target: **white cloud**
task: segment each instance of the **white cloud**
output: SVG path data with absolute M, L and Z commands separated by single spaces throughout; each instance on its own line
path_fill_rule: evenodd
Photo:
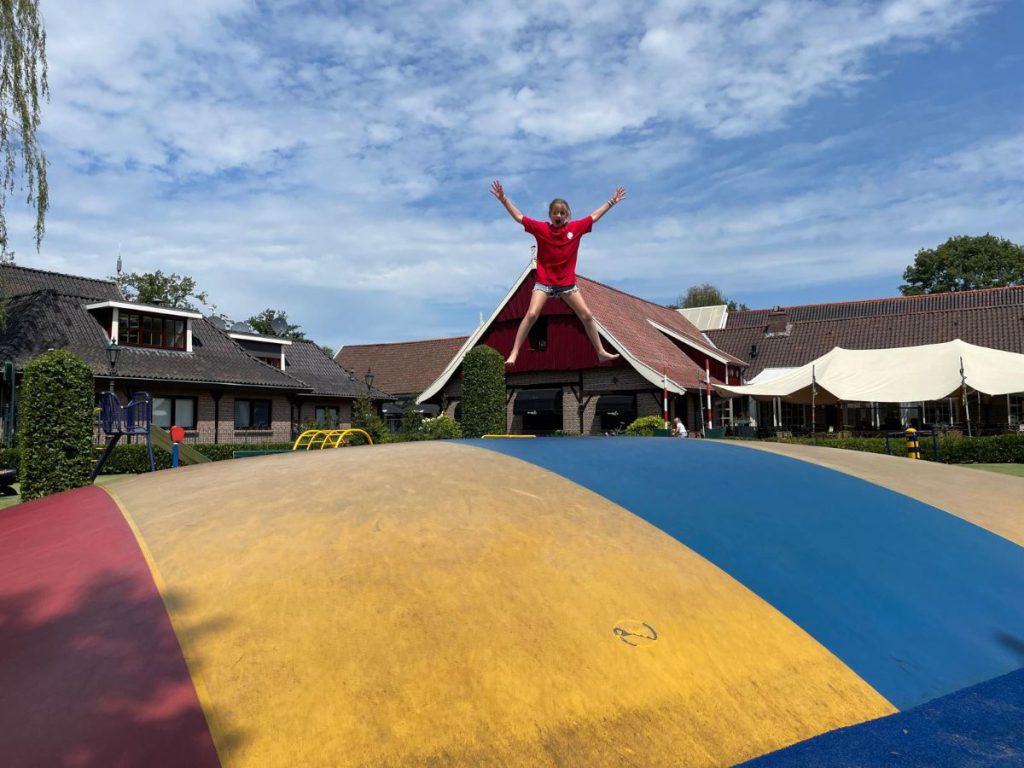
M 52 102 L 43 114 L 53 201 L 42 255 L 21 246 L 18 261 L 98 275 L 110 274 L 119 242 L 129 269 L 192 273 L 223 309 L 237 316 L 277 304 L 325 343 L 410 337 L 444 324 L 443 312 L 487 309 L 520 271 L 530 242 L 485 193 L 491 177 L 501 176 L 522 207 L 538 214 L 553 196 L 568 196 L 582 215 L 623 182 L 637 193 L 586 242 L 580 270 L 609 282 L 645 271 L 677 281 L 710 263 L 723 274 L 750 275 L 763 263 L 786 279 L 869 241 L 868 227 L 894 227 L 900 214 L 933 228 L 981 213 L 995 224 L 1004 207 L 986 198 L 986 168 L 1009 184 L 1020 171 L 1020 137 L 1008 135 L 905 166 L 898 174 L 848 165 L 843 186 L 820 182 L 795 193 L 775 177 L 792 159 L 767 152 L 759 164 L 717 153 L 701 183 L 738 193 L 737 200 L 715 200 L 688 185 L 704 148 L 776 130 L 817 97 L 869 87 L 874 54 L 944 41 L 995 5 L 987 0 L 772 0 L 666 0 L 631 6 L 609 0 L 576 0 L 345 4 L 253 3 L 249 0 L 198 0 L 137 3 L 52 1 L 46 8 Z M 810 174 L 822 147 L 790 149 L 801 173 Z M 926 202 L 920 192 L 936 179 L 957 180 L 948 194 Z M 830 228 L 863 232 L 826 248 Z M 880 268 L 874 256 L 843 267 L 853 272 Z M 955 189 L 963 177 L 979 179 L 971 189 Z

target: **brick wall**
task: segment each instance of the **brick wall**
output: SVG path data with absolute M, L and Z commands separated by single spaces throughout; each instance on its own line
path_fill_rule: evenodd
M 147 391 L 154 397 L 190 397 L 195 399 L 196 424 L 194 429 L 186 429 L 186 443 L 239 443 L 288 442 L 292 439 L 291 407 L 287 396 L 279 394 L 270 394 L 265 391 L 250 391 L 224 392 L 220 399 L 218 419 L 215 424 L 215 402 L 209 389 L 169 383 L 141 383 L 128 387 L 118 386 L 117 393 L 122 405 L 128 402 L 129 394 L 138 391 Z M 248 430 L 236 430 L 234 426 L 235 398 L 271 400 L 271 425 L 270 429 Z M 332 402 L 340 406 L 338 416 L 347 422 L 351 421 L 351 408 L 348 401 Z M 305 403 L 302 414 L 311 416 L 313 412 L 311 405 Z M 103 441 L 102 433 L 97 431 L 97 441 Z M 96 394 L 107 388 L 99 387 Z
M 316 407 L 332 407 L 338 409 L 338 429 L 351 428 L 352 410 L 352 400 L 337 400 L 331 399 L 315 400 L 302 398 L 298 401 L 300 406 L 296 414 L 298 426 L 307 421 L 315 419 Z
M 251 393 L 239 392 L 224 395 L 221 399 L 219 418 L 219 438 L 220 442 L 243 443 L 278 442 L 289 442 L 291 438 L 291 407 L 287 397 L 280 395 L 269 395 L 262 393 Z M 271 403 L 271 429 L 234 429 L 235 400 L 243 400 L 256 399 L 269 399 Z
M 563 418 L 562 431 L 572 434 L 601 434 L 601 421 L 597 413 L 598 392 L 602 394 L 623 393 L 636 393 L 637 416 L 660 416 L 662 412 L 662 391 L 660 387 L 654 387 L 634 370 L 626 368 L 597 368 L 584 371 L 582 375 L 584 398 L 592 394 L 584 409 L 581 431 L 578 403 L 573 388 L 579 389 L 580 377 L 577 371 L 546 371 L 512 374 L 507 377 L 507 386 L 514 388 L 550 386 L 563 388 L 562 403 Z M 690 430 L 699 424 L 699 416 L 693 415 L 697 407 L 693 394 L 686 398 L 670 396 L 670 419 L 679 413 Z M 447 399 L 446 413 L 452 417 L 461 397 L 461 381 L 456 375 L 446 385 L 437 399 Z M 514 434 L 523 433 L 523 416 L 513 414 L 514 397 L 507 402 L 507 432 Z

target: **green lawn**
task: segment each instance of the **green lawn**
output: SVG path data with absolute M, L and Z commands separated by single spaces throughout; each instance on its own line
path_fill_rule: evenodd
M 1024 478 L 1024 464 L 969 464 L 964 466 L 986 470 L 990 471 Z
M 131 475 L 100 475 L 94 484 L 102 486 L 117 482 L 124 478 L 133 476 Z M 22 501 L 20 495 L 14 496 L 0 496 L 0 510 L 16 505 Z M 13 486 L 16 490 L 20 490 L 20 484 L 16 482 Z

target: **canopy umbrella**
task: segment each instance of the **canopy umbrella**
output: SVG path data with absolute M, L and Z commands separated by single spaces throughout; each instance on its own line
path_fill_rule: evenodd
M 975 345 L 956 339 L 947 343 L 885 349 L 850 350 L 837 347 L 805 365 L 762 383 L 739 386 L 717 385 L 718 391 L 726 396 L 748 396 L 760 399 L 779 397 L 794 403 L 879 402 L 909 402 L 939 400 L 959 393 L 965 381 L 974 390 L 990 395 L 999 395 L 1024 391 L 1024 355 Z

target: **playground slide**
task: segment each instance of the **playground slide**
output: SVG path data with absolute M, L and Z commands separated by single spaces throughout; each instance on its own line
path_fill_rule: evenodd
M 179 443 L 179 463 L 183 465 L 189 465 L 210 462 L 211 460 L 194 448 L 183 443 Z M 151 425 L 151 437 L 154 448 L 158 447 L 170 453 L 172 449 L 172 442 L 168 431 L 156 425 Z

